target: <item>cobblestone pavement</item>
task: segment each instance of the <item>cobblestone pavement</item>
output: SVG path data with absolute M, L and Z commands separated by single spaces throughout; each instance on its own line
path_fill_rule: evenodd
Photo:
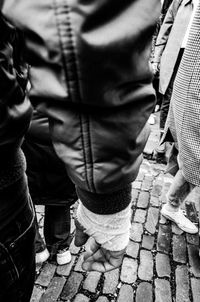
M 31 302 L 45 302 L 60 301 L 87 302 L 91 301 L 102 302 L 154 302 L 169 302 L 173 301 L 180 302 L 200 302 L 200 259 L 198 255 L 199 245 L 199 235 L 190 235 L 183 232 L 174 225 L 162 218 L 160 214 L 160 210 L 162 203 L 166 202 L 166 193 L 172 181 L 172 177 L 168 174 L 164 174 L 165 165 L 157 163 L 150 159 L 144 159 L 138 176 L 132 187 L 132 224 L 129 244 L 121 267 L 120 268 L 104 274 L 93 272 L 88 273 L 83 271 L 81 267 L 82 259 L 84 248 L 78 248 L 74 246 L 73 240 L 70 248 L 72 255 L 72 261 L 69 265 L 58 266 L 54 263 L 45 263 L 41 266 L 37 266 L 35 285 L 32 297 Z M 199 201 L 200 192 L 199 189 L 195 189 L 188 197 L 183 207 L 192 221 L 198 224 Z M 157 138 L 157 130 L 153 126 L 153 130 L 146 148 L 147 154 L 151 154 Z M 37 212 L 42 232 L 43 214 L 43 206 L 37 206 Z M 74 231 L 73 216 L 72 217 L 72 232 Z

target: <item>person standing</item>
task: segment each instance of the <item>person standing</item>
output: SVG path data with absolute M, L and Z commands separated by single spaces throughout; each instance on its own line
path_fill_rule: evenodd
M 164 135 L 164 140 L 172 140 L 177 143 L 178 149 L 178 159 L 179 169 L 176 174 L 167 196 L 167 203 L 163 206 L 161 211 L 162 215 L 176 223 L 183 231 L 190 233 L 197 233 L 198 231 L 197 227 L 187 218 L 183 214 L 180 208 L 183 201 L 195 186 L 200 186 L 200 160 L 199 143 L 200 139 L 199 126 L 199 118 L 200 106 L 199 91 L 200 89 L 199 82 L 200 60 L 199 62 L 200 48 L 200 8 L 199 1 L 196 1 L 196 5 L 191 22 L 191 26 L 186 37 L 186 47 L 177 74 L 175 81 Z
M 161 1 L 161 11 L 158 22 L 157 23 L 156 29 L 153 36 L 152 46 L 152 50 L 151 61 L 152 63 L 152 58 L 154 57 L 155 47 L 156 40 L 159 33 L 159 31 L 164 19 L 172 0 L 163 0 L 165 1 Z M 153 86 L 156 92 L 156 96 L 157 100 L 156 105 L 154 111 L 155 112 L 159 111 L 162 101 L 162 94 L 160 94 L 159 89 L 159 71 L 157 68 L 154 72 Z M 152 113 L 149 118 L 148 122 L 153 125 L 154 123 L 155 125 L 155 119 L 156 117 L 154 113 Z
M 192 14 L 193 8 L 196 4 L 197 0 L 173 0 L 168 10 L 159 32 L 157 39 L 156 39 L 154 55 L 152 62 L 154 73 L 159 73 L 159 91 L 162 95 L 162 99 L 160 113 L 160 140 L 162 137 L 168 112 L 173 86 L 174 81 L 186 44 L 187 36 L 190 26 L 190 22 Z M 158 146 L 155 150 L 155 156 L 165 156 L 166 148 L 166 144 L 164 143 Z
M 56 261 L 60 266 L 69 263 L 71 260 L 71 255 L 69 250 L 69 246 L 71 241 L 70 230 L 71 223 L 70 206 L 77 201 L 77 197 L 74 185 L 69 178 L 63 162 L 59 159 L 54 150 L 50 136 L 47 117 L 34 110 L 30 126 L 25 136 L 22 147 L 26 158 L 28 182 L 30 192 L 34 205 L 45 205 L 44 216 L 44 235 L 45 243 L 42 238 L 37 227 L 35 246 L 36 250 L 36 263 L 40 263 L 46 261 L 47 259 Z
M 25 96 L 25 91 L 27 79 L 27 69 L 21 58 L 21 50 L 23 45 L 20 33 L 10 24 L 5 19 L 0 12 L 0 301 L 25 302 L 30 300 L 35 278 L 35 264 L 34 241 L 35 235 L 34 212 L 27 185 L 27 178 L 25 174 L 26 165 L 24 156 L 21 147 L 23 137 L 29 126 L 32 112 L 31 104 Z

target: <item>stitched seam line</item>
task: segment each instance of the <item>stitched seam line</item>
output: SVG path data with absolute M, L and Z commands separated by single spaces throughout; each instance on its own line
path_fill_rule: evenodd
M 75 49 L 73 41 L 73 31 L 71 26 L 70 17 L 70 10 L 68 5 L 66 3 L 66 17 L 65 21 L 66 31 L 66 36 L 63 38 L 61 33 L 62 31 L 59 14 L 59 8 L 62 7 L 62 2 L 59 6 L 60 0 L 54 0 L 54 3 L 57 23 L 61 49 L 63 54 L 63 62 L 64 68 L 67 84 L 69 88 L 69 97 L 72 102 L 81 102 L 79 82 L 78 78 L 77 63 Z M 84 130 L 84 125 L 83 116 L 80 112 L 79 116 L 81 136 L 81 140 L 83 153 L 84 162 L 85 178 L 88 189 L 91 190 L 89 181 L 88 174 L 89 169 L 88 168 L 87 159 L 86 148 L 85 148 L 89 133 L 88 133 L 86 138 Z M 69 53 L 67 59 L 66 55 L 66 49 Z M 71 63 L 69 67 L 68 59 Z M 67 47 L 64 46 L 68 43 Z M 65 38 L 68 41 L 64 41 Z M 70 78 L 73 76 L 73 79 Z
M 78 62 L 76 58 L 75 46 L 73 40 L 73 30 L 71 25 L 70 10 L 69 5 L 65 2 L 63 7 L 63 1 L 61 0 L 54 0 L 57 24 L 61 47 L 63 55 L 64 67 L 65 72 L 67 81 L 69 88 L 70 100 L 73 102 L 81 102 L 80 86 L 79 82 L 78 71 L 78 67 L 77 69 Z M 66 26 L 64 28 L 66 32 L 65 36 L 63 37 L 61 33 L 63 30 L 62 26 Z M 63 9 L 65 13 L 65 19 L 59 16 L 63 14 Z M 66 49 L 68 53 L 66 55 Z
M 88 141 L 89 149 L 88 156 L 89 154 L 90 163 L 91 167 L 89 167 L 88 171 L 90 171 L 90 175 L 91 185 L 93 192 L 97 192 L 96 191 L 94 183 L 94 174 L 93 159 L 92 148 L 91 139 L 90 122 L 89 116 L 87 116 L 87 125 Z
M 66 83 L 68 84 L 69 82 L 67 70 L 66 65 L 67 67 L 67 63 L 64 55 L 64 50 L 63 46 L 62 39 L 60 32 L 61 31 L 60 28 L 59 15 L 57 1 L 55 0 L 53 0 L 53 3 L 55 15 L 56 24 L 58 29 L 58 34 L 59 38 L 60 46 L 62 50 L 62 60 L 63 66 L 65 77 Z M 70 100 L 72 100 L 71 93 L 70 89 L 69 88 L 68 92 Z
M 85 162 L 84 166 L 85 174 L 86 182 L 89 190 L 91 190 L 88 177 L 87 170 L 87 162 L 86 153 L 84 141 L 84 136 L 83 132 L 84 134 L 83 124 L 82 120 L 83 118 L 81 114 L 79 114 L 80 125 L 81 129 L 81 137 L 83 149 L 84 162 Z

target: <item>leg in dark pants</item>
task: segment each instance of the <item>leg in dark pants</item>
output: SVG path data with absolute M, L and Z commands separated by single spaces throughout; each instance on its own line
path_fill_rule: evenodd
M 39 227 L 37 219 L 37 216 L 35 219 L 36 229 L 35 244 L 35 249 L 36 253 L 39 253 L 45 250 L 46 246 L 44 241 L 41 236 L 39 232 Z
M 27 202 L 26 206 L 23 209 L 19 215 L 12 221 L 7 225 L 5 229 L 1 230 L 0 241 L 0 301 L 25 302 L 31 301 L 30 300 L 34 284 L 35 276 L 35 264 L 34 241 L 35 235 L 34 212 L 32 206 Z
M 52 257 L 60 250 L 64 249 L 68 247 L 69 247 L 71 241 L 70 232 L 70 207 L 68 206 L 64 206 L 46 205 L 45 208 L 44 229 L 44 235 L 46 242 L 47 247 Z

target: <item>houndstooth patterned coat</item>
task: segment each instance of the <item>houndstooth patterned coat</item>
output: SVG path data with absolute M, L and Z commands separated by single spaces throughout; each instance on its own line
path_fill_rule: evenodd
M 173 137 L 174 141 L 178 143 L 179 154 L 183 164 L 183 173 L 187 181 L 195 185 L 200 186 L 200 4 L 199 4 L 194 18 L 189 37 L 175 81 L 173 91 L 165 132 L 166 134 L 169 129 Z

